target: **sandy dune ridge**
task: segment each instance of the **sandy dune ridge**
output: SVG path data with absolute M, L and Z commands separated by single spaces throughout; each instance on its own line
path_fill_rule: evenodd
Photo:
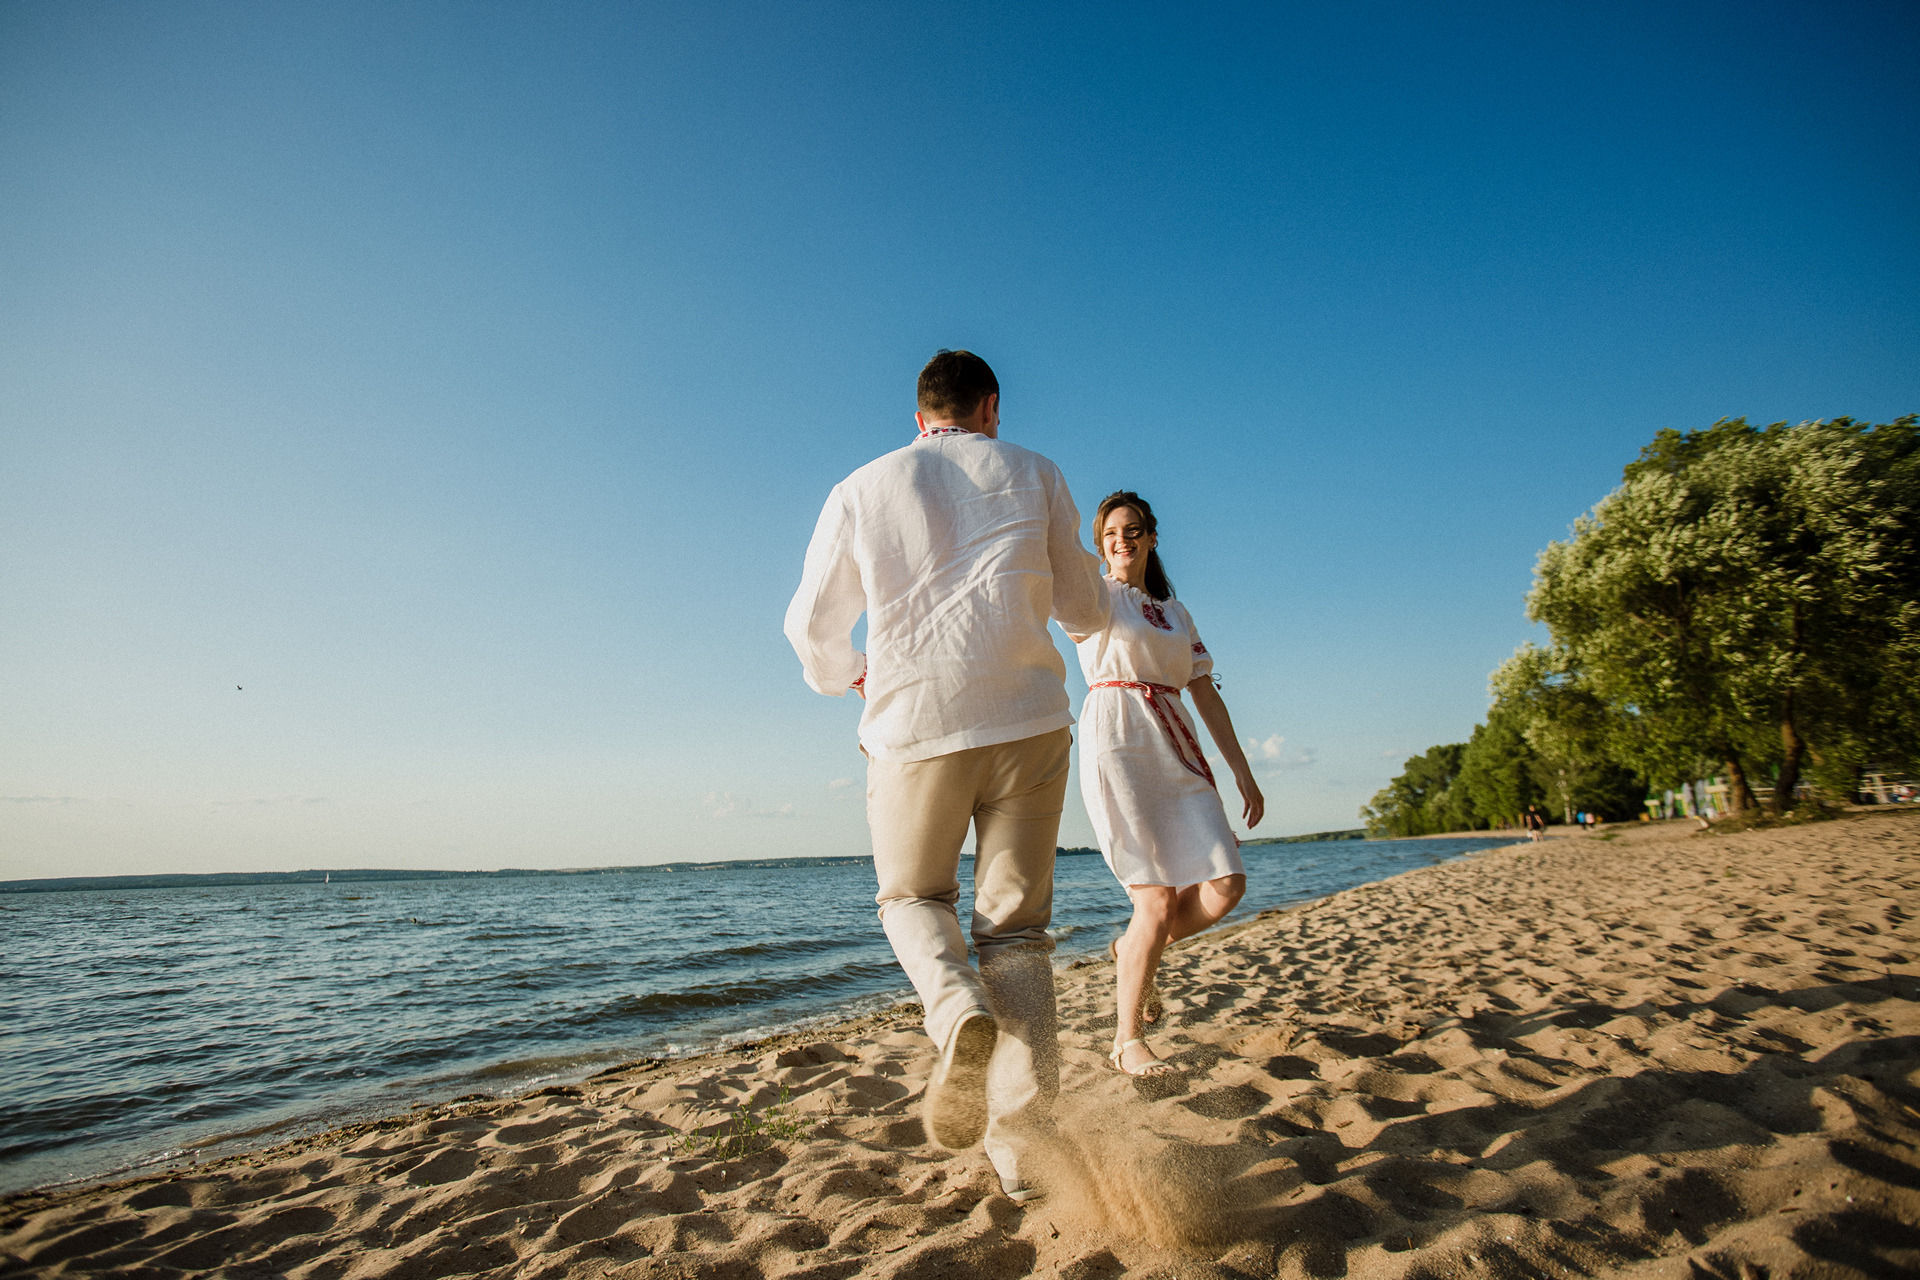
M 703 1059 L 634 1065 L 567 1089 L 427 1109 L 175 1173 L 107 1186 L 12 1196 L 0 1210 L 0 1272 L 9 1275 L 377 1277 L 775 1277 L 1055 1275 L 1080 1280 L 1119 1275 L 1395 1278 L 1617 1276 L 1718 1280 L 1920 1276 L 1920 814 L 1882 813 L 1774 832 L 1691 837 L 1686 823 L 1509 848 L 1410 873 L 1204 935 L 1169 955 L 1161 1049 L 1183 1072 L 1152 1092 L 1106 1068 L 1111 967 L 1086 961 L 1061 973 L 1064 1058 L 1061 1136 L 1047 1158 L 1047 1196 L 1021 1207 L 1001 1196 L 980 1151 L 951 1155 L 925 1143 L 915 1113 L 932 1054 L 909 1009 Z M 792 1135 L 721 1144 L 687 1136 L 735 1130 L 746 1115 Z

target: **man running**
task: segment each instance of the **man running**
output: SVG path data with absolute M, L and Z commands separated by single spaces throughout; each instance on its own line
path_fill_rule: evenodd
M 1058 468 L 1047 458 L 999 439 L 999 384 L 988 363 L 970 352 L 942 350 L 918 376 L 917 439 L 857 470 L 830 493 L 806 554 L 802 582 L 784 622 L 810 687 L 831 697 L 857 691 L 866 699 L 858 735 L 868 762 L 868 809 L 883 930 L 924 1006 L 924 1026 L 940 1053 L 923 1102 L 923 1121 L 932 1140 L 957 1151 L 982 1140 L 1007 1194 L 1022 1200 L 1031 1194 L 1020 1168 L 1026 1138 L 1047 1128 L 1058 1087 L 1058 1048 L 1050 937 L 1054 855 L 1067 778 L 1072 723 L 1061 658 L 1047 629 L 1050 615 L 1078 635 L 1104 629 L 1111 610 L 1096 560 L 1079 541 L 1079 516 Z M 970 825 L 975 837 L 973 940 L 981 964 L 975 974 L 957 917 L 959 857 Z M 851 629 L 867 614 L 867 654 L 852 648 Z

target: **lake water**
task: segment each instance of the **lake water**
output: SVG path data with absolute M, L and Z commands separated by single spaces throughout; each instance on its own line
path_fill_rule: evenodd
M 268 1142 L 288 1133 L 476 1092 L 503 1093 L 575 1079 L 631 1058 L 681 1054 L 878 1008 L 912 996 L 874 917 L 871 863 L 743 866 L 509 879 L 199 887 L 8 894 L 0 898 L 0 1191 L 116 1173 Z M 1338 841 L 1248 847 L 1249 890 L 1238 917 L 1510 841 L 1506 839 Z M 1103 949 L 1128 917 L 1127 899 L 1097 856 L 1061 857 L 1056 874 L 1056 961 Z

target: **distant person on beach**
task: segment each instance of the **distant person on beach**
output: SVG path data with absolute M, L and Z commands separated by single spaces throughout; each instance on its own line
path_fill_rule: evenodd
M 1524 822 L 1530 841 L 1537 842 L 1541 839 L 1546 824 L 1544 815 L 1534 804 L 1529 804 L 1524 815 Z
M 1174 1070 L 1146 1044 L 1143 1022 L 1157 1021 L 1161 1011 L 1154 976 L 1166 945 L 1213 926 L 1239 902 L 1245 890 L 1244 866 L 1210 767 L 1179 694 L 1185 688 L 1234 776 L 1248 827 L 1259 824 L 1265 805 L 1213 677 L 1213 660 L 1186 609 L 1175 597 L 1157 551 L 1157 523 L 1149 503 L 1131 491 L 1119 491 L 1102 500 L 1094 519 L 1096 544 L 1107 569 L 1104 586 L 1111 603 L 1111 621 L 1104 629 L 1079 635 L 1069 626 L 1090 691 L 1082 710 L 1080 778 L 1085 805 L 1105 860 L 1133 901 L 1130 928 L 1109 948 L 1116 965 L 1117 1022 L 1110 1062 L 1129 1076 L 1163 1075 Z
M 784 626 L 812 689 L 832 697 L 854 690 L 866 698 L 858 735 L 868 762 L 868 810 L 882 927 L 924 1006 L 924 1024 L 939 1053 L 921 1110 L 931 1140 L 956 1151 L 984 1140 L 1004 1192 L 1020 1200 L 1031 1194 L 1020 1164 L 1029 1138 L 1047 1130 L 1058 1089 L 1058 1036 L 1049 934 L 1056 844 L 1068 775 L 1072 723 L 1062 661 L 1047 630 L 1049 617 L 1082 634 L 1106 628 L 1110 608 L 1095 559 L 1080 542 L 1077 512 L 1058 467 L 1033 451 L 999 440 L 999 383 L 984 359 L 965 351 L 940 351 L 918 376 L 918 438 L 857 470 L 833 490 L 819 519 Z M 976 838 L 971 936 L 980 959 L 976 976 L 957 917 L 959 858 L 970 824 Z M 867 653 L 854 650 L 850 632 L 863 611 L 867 617 Z

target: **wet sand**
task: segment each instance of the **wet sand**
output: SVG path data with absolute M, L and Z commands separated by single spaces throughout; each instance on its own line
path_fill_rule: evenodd
M 633 1065 L 573 1087 L 437 1107 L 182 1171 L 99 1187 L 19 1194 L 0 1204 L 0 1274 L 234 1277 L 775 1277 L 1056 1275 L 1081 1280 L 1128 1274 L 1233 1277 L 1611 1276 L 1711 1280 L 1920 1275 L 1920 813 L 1885 812 L 1774 832 L 1697 836 L 1685 821 L 1497 849 L 1223 927 L 1169 953 L 1159 1049 L 1182 1073 L 1152 1089 L 1109 1070 L 1111 966 L 1087 961 L 1060 973 L 1064 1058 L 1060 1140 L 1049 1153 L 1045 1197 L 1020 1206 L 1000 1195 L 981 1151 L 949 1154 L 925 1143 L 915 1111 L 933 1056 L 909 1009 L 703 1059 Z

